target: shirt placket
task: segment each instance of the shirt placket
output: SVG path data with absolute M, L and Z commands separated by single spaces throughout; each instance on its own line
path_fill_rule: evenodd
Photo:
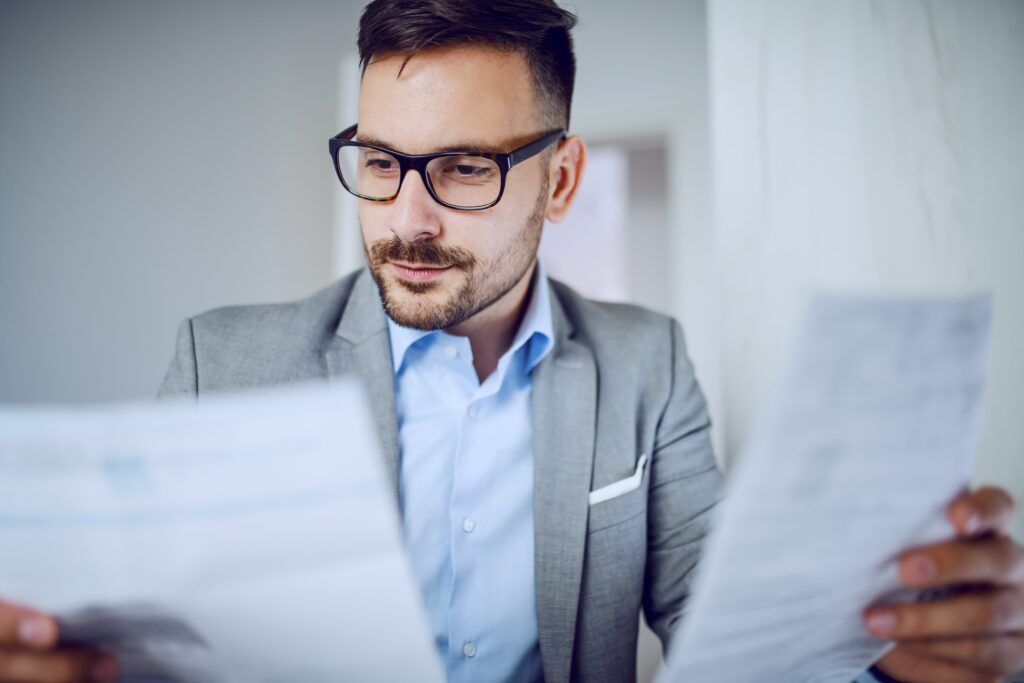
M 452 683 L 477 681 L 486 676 L 489 644 L 480 640 L 485 626 L 480 620 L 484 618 L 459 589 L 469 583 L 464 580 L 474 569 L 479 570 L 479 560 L 486 549 L 480 547 L 481 530 L 487 523 L 477 505 L 483 492 L 472 490 L 467 483 L 479 479 L 479 468 L 488 467 L 484 445 L 487 441 L 487 405 L 500 389 L 504 367 L 497 370 L 481 385 L 477 384 L 471 356 L 459 353 L 458 358 L 464 365 L 460 372 L 465 371 L 472 381 L 468 383 L 459 428 L 459 445 L 454 459 L 453 484 L 449 515 L 451 547 L 452 589 L 449 605 L 449 658 L 454 662 Z

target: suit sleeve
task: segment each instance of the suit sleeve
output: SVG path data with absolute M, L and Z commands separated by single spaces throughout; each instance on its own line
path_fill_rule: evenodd
M 191 318 L 187 318 L 179 326 L 174 357 L 157 394 L 157 400 L 175 397 L 189 397 L 196 398 L 198 394 L 198 379 L 193 327 Z
M 671 389 L 657 426 L 651 462 L 650 486 L 648 501 L 648 545 L 643 606 L 646 620 L 667 649 L 677 624 L 683 616 L 703 542 L 708 532 L 713 509 L 722 496 L 723 478 L 714 456 L 710 436 L 711 424 L 703 394 L 695 378 L 693 366 L 687 355 L 681 327 L 673 320 L 671 324 Z

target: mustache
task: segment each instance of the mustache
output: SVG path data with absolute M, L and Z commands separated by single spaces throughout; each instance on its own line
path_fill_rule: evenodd
M 470 268 L 476 263 L 476 259 L 470 251 L 456 247 L 447 247 L 431 241 L 407 242 L 396 236 L 390 239 L 384 239 L 374 242 L 368 250 L 373 266 L 381 266 L 391 261 L 400 261 L 412 266 L 419 265 L 440 268 L 452 267 L 463 270 Z

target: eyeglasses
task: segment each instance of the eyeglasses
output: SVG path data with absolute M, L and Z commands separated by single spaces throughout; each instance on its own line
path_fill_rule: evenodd
M 438 203 L 450 208 L 470 211 L 487 209 L 497 204 L 504 191 L 507 173 L 512 167 L 534 156 L 566 135 L 565 129 L 552 131 L 508 153 L 485 152 L 468 150 L 409 155 L 380 146 L 352 140 L 357 130 L 357 123 L 329 140 L 329 148 L 339 180 L 351 194 L 370 201 L 385 202 L 396 199 L 407 171 L 411 169 L 419 173 L 428 192 Z

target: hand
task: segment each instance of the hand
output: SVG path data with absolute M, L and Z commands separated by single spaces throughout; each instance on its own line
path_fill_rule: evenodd
M 114 681 L 118 674 L 117 663 L 110 656 L 83 648 L 58 647 L 58 624 L 53 618 L 22 606 L 0 601 L 0 683 L 66 683 L 84 681 L 108 683 Z
M 906 586 L 965 589 L 933 602 L 870 606 L 865 612 L 865 625 L 875 636 L 895 641 L 897 646 L 875 664 L 883 673 L 906 683 L 992 683 L 1024 666 L 1024 549 L 1007 535 L 1014 507 L 1013 499 L 1002 488 L 986 487 L 960 495 L 947 509 L 947 517 L 957 532 L 954 540 L 905 551 L 899 558 L 899 577 Z

